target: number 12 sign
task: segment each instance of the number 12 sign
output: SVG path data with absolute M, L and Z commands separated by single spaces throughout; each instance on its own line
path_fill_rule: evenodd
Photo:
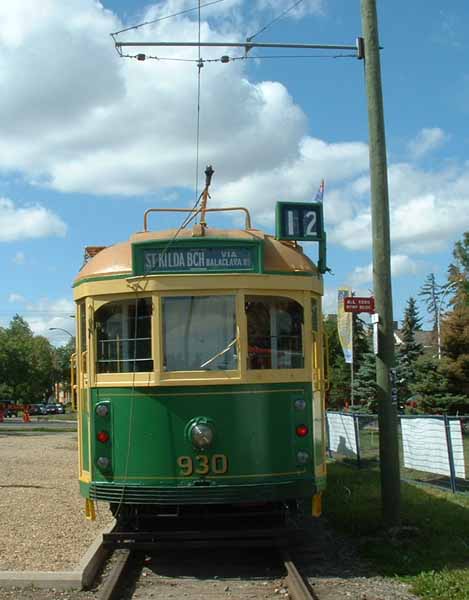
M 302 203 L 278 202 L 276 209 L 276 239 L 292 240 L 319 241 L 324 240 L 323 217 L 323 204 L 318 202 Z

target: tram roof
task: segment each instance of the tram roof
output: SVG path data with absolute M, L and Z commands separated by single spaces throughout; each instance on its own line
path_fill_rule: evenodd
M 177 240 L 192 239 L 195 245 L 202 240 L 213 239 L 239 240 L 244 241 L 263 241 L 264 251 L 264 260 L 263 271 L 268 273 L 303 274 L 309 273 L 318 276 L 319 272 L 316 266 L 303 252 L 302 247 L 291 242 L 277 240 L 272 236 L 256 229 L 242 230 L 235 229 L 231 230 L 207 227 L 203 237 L 192 237 L 192 229 L 182 229 L 177 235 Z M 84 279 L 99 277 L 108 277 L 118 275 L 132 274 L 132 244 L 155 241 L 160 242 L 169 241 L 176 237 L 177 229 L 161 231 L 147 231 L 134 234 L 128 241 L 119 243 L 106 247 L 93 247 L 93 254 L 82 268 L 75 280 L 75 284 Z

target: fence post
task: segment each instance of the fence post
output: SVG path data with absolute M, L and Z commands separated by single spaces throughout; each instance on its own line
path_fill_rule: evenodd
M 359 432 L 358 419 L 358 415 L 354 414 L 353 413 L 354 428 L 355 434 L 355 438 L 357 450 L 357 464 L 358 468 L 361 468 L 361 460 L 360 443 Z
M 332 460 L 332 452 L 330 446 L 330 432 L 329 421 L 327 417 L 328 413 L 328 411 L 326 411 L 325 418 L 326 429 L 327 441 L 327 452 L 330 460 L 331 458 Z
M 444 415 L 445 430 L 446 436 L 450 474 L 451 488 L 453 493 L 456 493 L 456 481 L 454 461 L 453 451 L 452 444 L 450 426 L 450 422 L 447 415 Z

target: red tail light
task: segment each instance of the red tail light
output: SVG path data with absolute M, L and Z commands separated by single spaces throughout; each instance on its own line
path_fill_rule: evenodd
M 107 431 L 100 431 L 97 435 L 97 440 L 102 443 L 105 443 L 109 441 L 110 437 Z
M 302 424 L 303 425 L 298 425 L 296 428 L 296 432 L 297 436 L 302 437 L 306 437 L 304 436 L 308 435 L 309 431 L 308 427 L 306 425 Z

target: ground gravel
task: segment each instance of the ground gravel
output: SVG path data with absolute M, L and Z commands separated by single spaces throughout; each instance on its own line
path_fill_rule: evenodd
M 84 499 L 79 495 L 77 463 L 78 453 L 76 432 L 46 433 L 18 433 L 0 431 L 0 571 L 52 571 L 73 570 L 99 532 L 113 522 L 106 504 L 99 505 L 96 522 L 87 521 L 84 516 Z

